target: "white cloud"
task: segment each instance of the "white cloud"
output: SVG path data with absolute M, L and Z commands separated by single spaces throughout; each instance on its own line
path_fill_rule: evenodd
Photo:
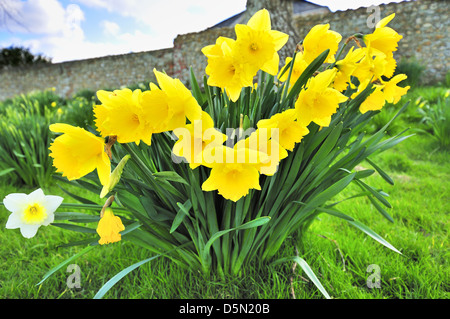
M 113 42 L 104 41 L 96 42 L 86 40 L 84 35 L 74 33 L 70 36 L 50 36 L 32 40 L 23 41 L 21 45 L 31 48 L 33 52 L 46 52 L 46 55 L 52 57 L 52 61 L 56 63 L 58 62 L 83 59 L 105 56 L 109 55 L 124 54 L 132 52 L 138 52 L 163 48 L 161 40 L 137 30 L 132 33 L 116 33 Z M 170 47 L 171 45 L 165 47 Z
M 361 7 L 369 7 L 373 5 L 377 6 L 377 5 L 390 3 L 395 2 L 410 1 L 408 0 L 361 0 L 357 1 L 351 0 L 334 1 L 324 0 L 311 0 L 311 2 L 324 6 L 328 6 L 331 11 L 343 10 L 352 9 L 357 9 Z
M 111 21 L 105 20 L 104 20 L 100 22 L 100 25 L 103 30 L 103 33 L 107 36 L 114 36 L 118 34 L 120 30 L 120 26 L 116 23 Z
M 86 6 L 106 9 L 107 11 L 117 13 L 125 17 L 129 17 L 133 18 L 139 23 L 145 25 L 151 29 L 151 32 L 168 35 L 174 37 L 178 34 L 201 31 L 246 9 L 245 8 L 246 0 L 210 1 L 212 0 L 192 0 L 188 1 L 182 0 L 150 1 L 126 0 L 72 0 Z
M 6 29 L 12 32 L 22 33 L 45 34 L 63 34 L 74 30 L 79 29 L 80 23 L 84 19 L 84 15 L 79 6 L 75 4 L 71 4 L 64 8 L 58 0 L 29 0 L 25 1 L 13 0 L 7 0 L 3 2 L 15 9 L 11 17 L 6 16 L 6 20 L 0 29 Z
M 0 0 L 13 2 L 19 9 L 22 21 L 26 21 L 25 28 L 15 23 L 11 23 L 15 32 L 37 34 L 30 40 L 15 40 L 7 45 L 27 46 L 33 53 L 41 53 L 52 58 L 53 62 L 57 62 L 82 59 L 109 55 L 160 49 L 173 46 L 173 39 L 179 34 L 201 31 L 245 9 L 245 0 L 214 1 L 202 0 L 183 1 L 179 0 L 153 1 L 121 0 L 72 0 L 73 3 L 65 7 L 57 0 Z M 87 38 L 82 28 L 81 22 L 86 18 L 80 6 L 84 5 L 135 19 L 137 27 L 135 30 L 124 32 L 126 28 L 113 21 L 106 16 L 98 24 L 105 37 L 100 41 L 92 41 Z M 212 15 L 211 10 L 217 12 Z
M 65 59 L 77 59 L 115 54 L 153 50 L 172 47 L 174 38 L 178 35 L 203 30 L 245 9 L 245 0 L 214 1 L 204 0 L 183 1 L 179 0 L 157 1 L 117 0 L 72 0 L 79 4 L 94 8 L 101 9 L 135 19 L 140 27 L 136 30 L 128 32 L 121 32 L 121 26 L 115 22 L 108 20 L 101 20 L 100 25 L 104 34 L 114 37 L 114 42 L 106 42 L 72 41 L 63 44 L 64 39 L 59 39 L 59 46 L 55 39 L 53 54 L 55 62 L 63 60 L 62 56 L 71 57 Z M 212 10 L 217 12 L 213 14 L 207 14 Z
M 16 35 L 7 43 L 2 43 L 3 46 L 20 46 L 28 48 L 34 53 L 44 54 L 46 56 L 51 57 L 54 62 L 70 59 L 77 56 L 76 52 L 80 52 L 80 49 L 85 41 L 85 35 L 80 23 L 85 19 L 84 13 L 77 4 L 69 4 L 65 9 L 58 0 L 32 0 L 22 1 L 19 3 L 15 0 L 7 0 L 15 3 L 19 9 L 17 18 L 6 22 L 4 28 Z M 33 34 L 34 38 L 23 40 L 20 38 L 20 34 Z

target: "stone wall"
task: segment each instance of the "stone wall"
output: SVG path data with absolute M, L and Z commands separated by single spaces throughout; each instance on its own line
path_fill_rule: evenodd
M 399 43 L 398 49 L 394 55 L 398 62 L 402 57 L 407 58 L 415 57 L 417 61 L 427 67 L 424 76 L 424 83 L 443 81 L 446 74 L 450 69 L 450 1 L 441 1 L 421 0 L 415 1 L 379 5 L 382 18 L 395 12 L 395 18 L 387 25 L 403 36 Z M 360 8 L 356 10 L 338 11 L 330 14 L 322 14 L 305 17 L 296 17 L 295 22 L 299 35 L 303 38 L 314 25 L 321 23 L 329 23 L 331 29 L 340 33 L 344 39 L 358 32 L 365 34 L 373 32 L 367 25 L 367 20 L 372 11 L 368 12 L 367 8 Z
M 217 38 L 220 36 L 235 38 L 234 31 L 234 27 L 224 27 L 222 28 L 214 28 L 203 31 L 202 32 L 179 35 L 174 41 L 173 62 L 174 68 L 174 72 L 173 76 L 180 79 L 182 81 L 187 84 L 189 82 L 190 74 L 190 68 L 192 67 L 198 82 L 202 85 L 202 80 L 205 73 L 205 68 L 207 64 L 207 60 L 200 50 L 207 45 L 215 44 Z
M 235 37 L 233 26 L 219 28 L 211 28 L 201 32 L 180 35 L 175 39 L 173 48 L 160 50 L 120 55 L 22 68 L 11 68 L 0 71 L 0 100 L 17 94 L 54 87 L 59 95 L 68 97 L 82 89 L 97 90 L 107 88 L 116 88 L 144 81 L 154 81 L 153 67 L 179 79 L 185 83 L 189 83 L 189 68 L 192 67 L 201 84 L 207 60 L 200 51 L 204 46 L 215 43 L 218 36 Z M 449 1 L 418 0 L 409 2 L 393 3 L 379 6 L 382 18 L 394 12 L 397 16 L 389 25 L 403 36 L 396 54 L 396 59 L 414 57 L 427 66 L 425 77 L 427 83 L 444 80 L 450 66 L 450 23 L 450 8 Z M 303 16 L 294 16 L 294 25 L 300 41 L 315 24 L 330 23 L 331 29 L 340 33 L 345 38 L 358 32 L 367 33 L 373 32 L 367 25 L 367 19 L 372 12 L 365 8 L 355 10 L 339 11 Z
M 146 81 L 154 81 L 153 67 L 165 71 L 169 74 L 173 74 L 173 48 L 160 50 L 102 57 L 97 58 L 50 64 L 35 65 L 31 67 L 19 67 L 0 70 L 0 99 L 8 98 L 21 93 L 26 93 L 36 90 L 44 90 L 54 87 L 59 96 L 69 97 L 83 89 L 97 90 L 102 89 L 113 89 Z
M 395 18 L 387 25 L 403 36 L 398 48 L 394 55 L 398 62 L 402 58 L 416 58 L 418 62 L 426 66 L 423 83 L 428 84 L 443 81 L 450 68 L 450 8 L 449 1 L 419 0 L 380 5 L 380 17 L 384 18 L 392 13 L 396 14 Z M 367 20 L 374 11 L 368 11 L 366 7 L 354 10 L 328 12 L 304 16 L 300 15 L 294 16 L 294 26 L 298 35 L 296 42 L 300 42 L 314 25 L 329 23 L 331 29 L 340 33 L 344 39 L 356 33 L 368 34 L 374 30 L 368 27 Z M 234 28 L 228 27 L 227 28 L 207 30 L 202 32 L 189 34 L 177 37 L 174 52 L 177 56 L 174 62 L 174 68 L 181 70 L 175 74 L 186 81 L 189 75 L 187 67 L 192 66 L 199 81 L 203 75 L 206 59 L 201 53 L 201 48 L 209 44 L 214 44 L 218 35 L 234 38 Z M 280 60 L 284 63 L 285 57 L 280 56 Z

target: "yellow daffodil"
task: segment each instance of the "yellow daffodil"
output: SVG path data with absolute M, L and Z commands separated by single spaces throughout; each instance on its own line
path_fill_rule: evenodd
M 410 87 L 401 87 L 397 86 L 398 83 L 406 79 L 408 77 L 404 74 L 398 74 L 388 81 L 381 81 L 381 84 L 375 84 L 374 86 L 375 90 L 361 103 L 360 108 L 361 113 L 365 113 L 368 111 L 374 111 L 382 109 L 386 102 L 396 104 L 400 99 L 406 93 Z M 369 84 L 370 80 L 367 79 L 359 84 L 357 92 L 352 95 L 352 98 L 356 97 L 359 93 L 366 89 Z
M 285 45 L 288 40 L 288 35 L 282 32 L 271 29 L 271 22 L 269 13 L 265 8 L 256 12 L 249 20 L 247 25 L 239 24 L 235 25 L 236 40 L 236 44 L 234 52 L 235 56 L 239 55 L 239 60 L 243 63 L 253 65 L 256 69 L 260 69 L 272 75 L 278 74 L 279 60 L 279 56 L 277 52 Z
M 257 124 L 258 129 L 278 129 L 278 138 L 275 139 L 275 142 L 277 142 L 285 149 L 291 151 L 294 149 L 296 143 L 299 143 L 305 135 L 309 133 L 309 131 L 305 125 L 301 125 L 296 119 L 296 109 L 290 109 L 274 115 L 269 119 L 260 120 Z M 274 140 L 273 136 L 270 136 L 272 140 Z
M 372 80 L 372 82 L 379 80 L 385 75 L 388 62 L 386 55 L 382 52 L 372 48 L 370 47 L 360 48 L 356 49 L 355 52 L 360 52 L 361 50 L 364 54 L 364 56 L 359 63 L 358 62 L 354 71 L 353 70 L 353 75 L 358 78 L 361 84 L 367 80 Z
M 366 113 L 368 111 L 374 111 L 382 109 L 382 108 L 385 104 L 386 100 L 385 101 L 385 96 L 382 90 L 383 89 L 383 85 L 374 85 L 375 89 L 361 104 L 359 109 L 362 114 Z
M 219 87 L 226 91 L 226 92 L 232 101 L 237 101 L 238 98 L 243 87 L 251 87 L 253 84 L 253 77 L 255 76 L 258 69 L 249 64 L 242 63 L 234 53 L 235 40 L 223 37 L 219 37 L 216 41 L 216 45 L 211 45 L 203 48 L 202 51 L 208 59 L 208 64 L 205 71 L 208 76 L 207 85 Z
M 39 227 L 42 226 L 47 226 L 54 221 L 54 213 L 61 204 L 63 200 L 61 196 L 45 195 L 40 188 L 27 195 L 23 193 L 13 193 L 8 195 L 3 199 L 3 203 L 6 209 L 12 212 L 8 219 L 5 227 L 8 229 L 14 229 L 19 228 L 22 235 L 26 238 L 30 238 L 35 236 Z
M 58 172 L 62 172 L 64 176 L 71 180 L 78 179 L 97 169 L 98 176 L 102 185 L 108 185 L 110 176 L 110 160 L 105 151 L 105 144 L 104 139 L 93 134 L 81 128 L 65 124 L 58 123 L 50 125 L 49 129 L 53 132 L 64 133 L 56 138 L 49 148 L 51 152 L 49 156 L 53 158 L 53 164 L 56 168 Z
M 227 138 L 227 136 L 214 128 L 214 124 L 213 120 L 208 113 L 203 111 L 201 120 L 194 121 L 194 123 L 188 124 L 183 128 L 178 128 L 173 131 L 178 138 L 178 141 L 174 144 L 172 152 L 177 156 L 183 157 L 187 160 L 191 168 L 194 169 L 203 163 L 202 154 L 206 147 L 213 147 L 222 145 Z
M 243 148 L 247 148 L 255 150 L 268 155 L 269 161 L 266 163 L 262 163 L 259 167 L 259 173 L 270 176 L 274 175 L 277 171 L 278 167 L 280 161 L 288 156 L 287 151 L 277 142 L 277 138 L 271 139 L 271 132 L 267 129 L 261 128 L 253 132 L 250 136 L 243 140 L 237 142 L 234 147 L 236 149 Z
M 302 74 L 309 64 L 307 63 L 303 57 L 303 54 L 300 52 L 296 55 L 292 69 L 289 85 L 290 87 L 291 88 Z M 283 75 L 278 79 L 283 82 L 287 80 L 289 73 L 289 69 L 287 69 Z M 291 57 L 287 57 L 285 61 L 285 65 L 282 69 L 282 70 L 291 62 L 293 58 Z
M 337 69 L 333 68 L 325 71 L 310 79 L 307 85 L 307 88 L 301 91 L 297 100 L 295 103 L 295 107 L 297 120 L 302 126 L 306 126 L 313 122 L 321 126 L 325 127 L 329 126 L 331 120 L 331 116 L 335 113 L 340 103 L 345 102 L 347 97 L 335 89 L 330 87 L 337 73 Z
M 201 119 L 202 111 L 200 106 L 197 101 L 179 79 L 174 79 L 161 72 L 154 70 L 155 75 L 158 81 L 159 87 L 152 83 L 150 85 L 151 90 L 143 92 L 140 98 L 140 103 L 146 114 L 151 122 L 152 132 L 159 133 L 173 130 L 180 127 L 184 127 L 186 123 L 186 118 L 190 121 Z
M 390 56 L 393 52 L 397 50 L 398 43 L 403 37 L 391 28 L 386 26 L 395 16 L 395 12 L 379 21 L 376 26 L 374 31 L 370 34 L 364 35 L 363 39 L 367 46 L 369 46 L 384 53 L 386 56 Z
M 332 87 L 341 92 L 344 91 L 347 87 L 351 80 L 351 76 L 357 67 L 357 63 L 364 57 L 364 50 L 353 50 L 353 47 L 351 47 L 347 54 L 345 58 L 336 62 L 335 66 L 338 70 Z
M 235 202 L 248 194 L 250 189 L 254 189 L 261 190 L 259 182 L 259 168 L 262 163 L 267 163 L 269 160 L 266 154 L 246 148 L 231 148 L 223 145 L 213 148 L 213 156 L 215 160 L 205 165 L 211 168 L 210 176 L 202 185 L 202 191 L 212 191 L 217 190 L 225 198 Z
M 112 243 L 117 242 L 121 240 L 121 236 L 120 232 L 126 229 L 125 228 L 119 216 L 115 216 L 111 208 L 107 207 L 104 211 L 103 215 L 98 223 L 97 229 L 96 230 L 100 237 L 99 243 L 100 245 Z
M 338 33 L 334 31 L 329 30 L 330 26 L 329 24 L 318 24 L 311 29 L 308 33 L 304 39 L 303 43 L 304 53 L 303 52 L 304 58 L 308 64 L 311 62 L 327 49 L 330 49 L 329 53 L 326 58 L 324 62 L 327 63 L 331 63 L 335 62 L 335 55 L 338 49 L 342 36 Z
M 406 94 L 410 87 L 411 86 L 401 87 L 397 86 L 398 83 L 406 79 L 408 77 L 404 74 L 398 74 L 386 82 L 381 82 L 385 85 L 383 90 L 385 98 L 388 103 L 392 103 L 395 104 L 399 101 L 402 96 Z
M 127 143 L 134 142 L 139 145 L 141 140 L 151 146 L 152 129 L 150 122 L 150 117 L 146 114 L 146 110 L 140 105 L 141 90 L 132 91 L 128 88 L 120 90 L 115 90 L 112 92 L 101 90 L 97 92 L 97 96 L 102 104 L 94 106 L 94 114 L 96 118 L 95 122 L 98 130 L 103 137 L 115 135 L 119 143 Z
M 385 60 L 386 61 L 384 74 L 382 75 L 388 78 L 392 77 L 395 71 L 397 65 L 396 61 L 393 56 L 393 53 L 388 54 L 390 55 L 386 55 Z
M 393 56 L 393 52 L 397 50 L 398 43 L 403 37 L 391 28 L 386 26 L 395 16 L 395 12 L 387 17 L 384 18 L 378 22 L 373 33 L 362 36 L 366 46 L 374 50 L 382 52 L 385 56 L 384 58 L 386 62 L 384 69 L 383 75 L 389 78 L 393 76 L 396 66 L 396 62 Z

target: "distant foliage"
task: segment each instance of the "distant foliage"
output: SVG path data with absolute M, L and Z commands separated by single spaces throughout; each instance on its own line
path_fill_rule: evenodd
M 55 94 L 55 88 L 47 89 L 49 90 L 32 92 L 26 95 L 20 95 L 0 102 L 0 177 L 17 186 L 25 185 L 32 187 L 44 187 L 52 183 L 52 175 L 55 171 L 48 151 L 51 141 L 51 136 L 48 128 L 51 123 L 64 122 L 76 126 L 87 128 L 94 125 L 93 106 L 95 102 L 95 92 L 87 90 L 81 92 L 70 99 L 64 99 Z
M 419 106 L 418 111 L 422 116 L 422 120 L 421 121 L 424 125 L 424 129 L 421 131 L 426 133 L 434 139 L 438 144 L 440 149 L 450 149 L 450 100 L 448 90 L 445 95 L 432 104 L 426 103 L 422 106 Z
M 12 47 L 4 48 L 0 51 L 0 67 L 9 66 L 20 66 L 36 64 L 51 63 L 51 59 L 40 54 L 36 55 L 30 52 L 29 49 L 21 47 Z
M 402 82 L 403 86 L 409 85 L 413 88 L 419 86 L 421 83 L 421 78 L 423 73 L 426 69 L 426 67 L 420 63 L 415 59 L 408 59 L 402 58 L 398 63 L 395 74 L 407 74 L 407 79 Z
M 21 185 L 45 187 L 50 183 L 54 170 L 52 166 L 52 162 L 48 155 L 48 149 L 51 139 L 48 128 L 52 121 L 54 114 L 50 108 L 42 108 L 38 99 L 33 99 L 25 96 L 20 99 L 15 99 L 13 103 L 1 108 L 2 109 L 0 125 L 0 174 L 10 179 L 15 185 Z

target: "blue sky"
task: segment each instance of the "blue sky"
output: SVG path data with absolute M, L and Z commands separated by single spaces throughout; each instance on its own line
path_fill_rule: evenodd
M 53 63 L 109 55 L 151 50 L 172 47 L 174 38 L 179 34 L 201 31 L 236 14 L 245 10 L 246 0 L 90 0 L 0 0 L 0 47 L 21 46 L 28 48 L 34 53 L 39 53 L 52 58 Z M 372 5 L 390 1 L 375 0 L 343 1 L 311 0 L 310 2 L 328 6 L 333 11 Z

